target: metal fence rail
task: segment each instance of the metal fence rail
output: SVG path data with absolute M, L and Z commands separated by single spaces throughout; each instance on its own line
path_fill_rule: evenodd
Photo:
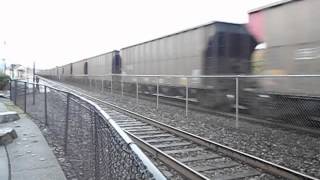
M 36 84 L 14 80 L 10 82 L 10 99 L 17 105 L 48 129 L 52 135 L 55 143 L 62 147 L 66 158 L 71 164 L 76 171 L 78 179 L 166 179 L 163 175 L 133 142 L 113 121 L 108 115 L 92 102 L 74 94 L 41 84 Z

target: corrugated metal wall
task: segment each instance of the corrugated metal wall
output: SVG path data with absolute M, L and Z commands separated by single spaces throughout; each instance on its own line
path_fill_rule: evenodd
M 202 27 L 159 39 L 154 41 L 148 42 L 138 45 L 127 48 L 121 50 L 123 72 L 127 74 L 140 74 L 144 75 L 157 74 L 186 75 L 191 75 L 201 70 L 203 59 L 203 54 L 207 44 L 210 36 L 214 35 L 214 29 L 213 25 Z
M 111 74 L 112 66 L 112 59 L 113 53 L 111 52 L 109 53 L 108 53 L 93 57 L 88 59 L 88 74 L 91 75 L 98 75 Z

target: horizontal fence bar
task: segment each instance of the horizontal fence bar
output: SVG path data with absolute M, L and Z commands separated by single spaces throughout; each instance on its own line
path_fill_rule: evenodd
M 198 76 L 186 75 L 144 75 L 126 74 L 105 74 L 101 75 L 74 75 L 62 76 L 65 77 L 106 77 L 110 76 L 131 77 L 159 77 L 178 78 L 274 78 L 293 77 L 320 77 L 320 74 L 315 74 L 299 75 L 295 74 L 289 75 L 202 75 Z M 40 74 L 38 75 L 45 76 L 55 76 L 57 75 L 52 75 Z

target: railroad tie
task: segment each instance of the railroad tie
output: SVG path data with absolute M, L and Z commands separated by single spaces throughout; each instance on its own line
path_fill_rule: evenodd
M 229 163 L 224 162 L 223 163 L 217 164 L 217 163 L 212 166 L 204 166 L 194 167 L 193 169 L 199 172 L 208 171 L 221 169 L 234 167 L 239 165 L 238 163 L 234 162 L 227 162 Z
M 179 161 L 184 163 L 198 161 L 207 160 L 221 158 L 221 156 L 216 154 L 212 154 L 210 155 L 205 155 L 193 157 L 189 157 L 181 159 L 179 159 Z
M 248 170 L 250 171 L 236 173 L 231 175 L 224 175 L 216 176 L 212 177 L 212 179 L 219 180 L 231 180 L 243 178 L 257 176 L 261 175 L 261 172 L 254 170 Z
M 182 142 L 180 143 L 175 143 L 167 144 L 163 144 L 153 145 L 154 147 L 159 148 L 175 147 L 180 146 L 187 146 L 193 144 L 189 142 Z
M 157 139 L 153 139 L 145 140 L 145 142 L 150 143 L 157 143 L 168 142 L 177 141 L 181 141 L 181 139 L 179 138 L 174 137 L 172 138 L 163 138 L 159 139 L 161 138 Z
M 163 151 L 167 154 L 176 154 L 190 152 L 205 150 L 202 148 L 197 147 L 197 148 L 182 149 L 177 150 L 173 150 Z

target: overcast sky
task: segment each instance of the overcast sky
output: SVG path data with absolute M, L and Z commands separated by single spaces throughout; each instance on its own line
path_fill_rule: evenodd
M 278 0 L 166 0 L 114 0 L 110 1 L 104 0 L 51 0 L 0 0 L 0 59 L 6 58 L 7 63 L 17 63 L 30 66 L 35 60 L 38 68 L 49 68 L 79 60 L 81 59 L 117 49 L 155 38 L 181 30 L 216 20 L 240 23 L 244 23 L 248 21 L 247 11 L 249 10 Z

